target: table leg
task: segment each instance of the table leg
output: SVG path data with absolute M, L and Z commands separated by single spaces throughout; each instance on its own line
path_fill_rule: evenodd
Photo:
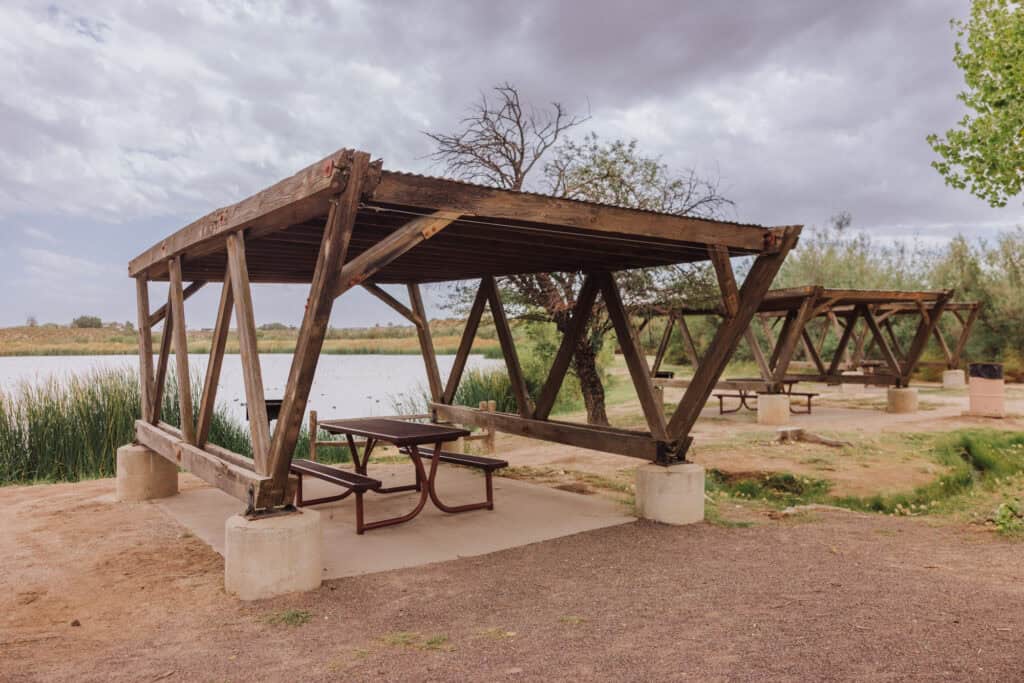
M 412 511 L 402 516 L 363 524 L 362 530 L 369 530 L 399 524 L 413 519 L 421 512 L 427 500 L 429 493 L 432 489 L 432 481 L 437 468 L 441 449 L 439 443 L 434 451 L 429 477 L 424 472 L 424 468 L 418 448 L 414 445 L 409 447 L 409 454 L 413 461 L 417 474 L 417 479 L 421 481 L 426 480 L 429 484 L 421 489 L 419 499 L 417 504 Z
M 483 502 L 452 506 L 446 505 L 440 500 L 436 490 L 436 468 L 442 448 L 442 443 L 436 443 L 430 475 L 427 480 L 427 488 L 431 499 L 435 506 L 444 512 L 451 514 L 482 509 L 493 509 L 493 492 L 491 475 L 489 471 L 485 473 L 487 500 Z

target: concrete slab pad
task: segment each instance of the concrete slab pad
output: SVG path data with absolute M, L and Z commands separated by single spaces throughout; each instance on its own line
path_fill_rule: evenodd
M 495 510 L 481 510 L 451 515 L 439 511 L 429 500 L 418 518 L 401 525 L 368 531 L 362 537 L 356 534 L 353 498 L 313 508 L 320 512 L 322 525 L 324 580 L 416 566 L 484 554 L 605 527 L 636 521 L 622 505 L 595 495 L 583 495 L 498 477 L 494 479 Z M 212 487 L 186 487 L 179 495 L 154 502 L 223 556 L 225 550 L 225 521 L 241 510 L 241 502 Z M 443 465 L 438 475 L 438 491 L 443 502 L 450 505 L 484 500 L 484 478 L 475 472 Z M 364 500 L 367 521 L 397 516 L 411 510 L 418 499 L 415 492 L 384 495 L 368 494 Z M 382 480 L 385 487 L 412 482 L 412 466 L 371 465 L 371 476 Z M 309 497 L 327 495 L 338 490 L 323 482 L 307 479 L 305 486 Z

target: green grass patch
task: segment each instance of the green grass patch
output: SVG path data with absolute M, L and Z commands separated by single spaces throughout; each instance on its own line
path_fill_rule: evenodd
M 268 624 L 278 626 L 287 626 L 296 627 L 309 623 L 312 619 L 312 614 L 304 610 L 291 609 L 267 615 L 265 620 Z

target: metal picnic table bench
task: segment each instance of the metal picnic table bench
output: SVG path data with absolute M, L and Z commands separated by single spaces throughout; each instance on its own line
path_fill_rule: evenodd
M 758 390 L 751 387 L 764 380 L 744 379 L 726 381 L 740 385 L 727 392 L 716 392 L 713 396 L 719 400 L 719 415 L 736 413 L 745 408 L 752 411 L 756 409 Z M 789 409 L 792 414 L 810 414 L 812 410 L 812 400 L 820 394 L 813 392 L 797 392 L 792 390 L 797 380 L 786 379 L 781 382 L 784 394 L 791 397 L 802 397 L 806 399 L 806 409 L 796 408 L 791 404 Z M 725 409 L 725 402 L 727 398 L 739 399 L 739 403 L 735 409 Z M 742 386 L 744 384 L 750 384 L 750 387 Z
M 320 504 L 340 500 L 350 495 L 356 496 L 356 528 L 359 535 L 368 530 L 403 523 L 416 517 L 423 509 L 428 498 L 441 510 L 448 513 L 457 513 L 486 508 L 493 509 L 492 475 L 494 471 L 508 465 L 502 460 L 442 451 L 442 444 L 470 435 L 470 431 L 456 426 L 411 422 L 390 418 L 355 418 L 323 421 L 319 423 L 319 428 L 330 433 L 344 435 L 352 457 L 355 471 L 351 472 L 312 461 L 300 459 L 292 461 L 291 471 L 300 477 L 296 501 L 299 506 Z M 440 461 L 480 469 L 485 473 L 486 501 L 450 507 L 441 501 L 436 490 L 436 474 Z M 368 476 L 367 467 L 370 455 L 378 442 L 390 443 L 409 456 L 415 468 L 415 483 L 384 488 L 381 481 Z M 413 510 L 402 516 L 366 523 L 363 518 L 363 495 L 368 491 L 380 494 L 395 493 L 415 490 L 421 494 Z M 303 499 L 302 476 L 310 476 L 346 489 L 345 493 L 309 500 Z M 429 471 L 425 469 L 419 446 L 433 444 Z M 361 457 L 355 440 L 356 436 L 366 438 Z

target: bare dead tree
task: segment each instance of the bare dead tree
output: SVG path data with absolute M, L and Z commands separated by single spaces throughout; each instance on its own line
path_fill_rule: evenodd
M 603 143 L 593 133 L 576 143 L 565 135 L 590 117 L 570 115 L 559 102 L 542 111 L 523 106 L 518 88 L 506 82 L 494 89 L 496 96 L 493 100 L 483 95 L 461 122 L 461 131 L 451 134 L 425 132 L 435 143 L 435 152 L 429 156 L 449 175 L 463 180 L 521 191 L 528 180 L 540 175 L 536 186 L 556 196 L 683 215 L 715 217 L 732 205 L 719 193 L 717 180 L 707 180 L 692 170 L 674 175 L 659 158 L 642 156 L 638 151 L 636 141 Z M 503 298 L 518 318 L 554 322 L 560 333 L 566 333 L 582 280 L 582 273 L 546 273 L 508 277 L 501 282 Z M 699 291 L 717 291 L 710 269 L 669 267 L 617 274 L 626 307 L 645 318 L 655 303 L 668 299 L 691 298 Z M 590 424 L 608 424 L 604 385 L 597 359 L 611 324 L 601 301 L 597 302 L 586 331 L 575 348 L 572 369 L 579 380 Z

